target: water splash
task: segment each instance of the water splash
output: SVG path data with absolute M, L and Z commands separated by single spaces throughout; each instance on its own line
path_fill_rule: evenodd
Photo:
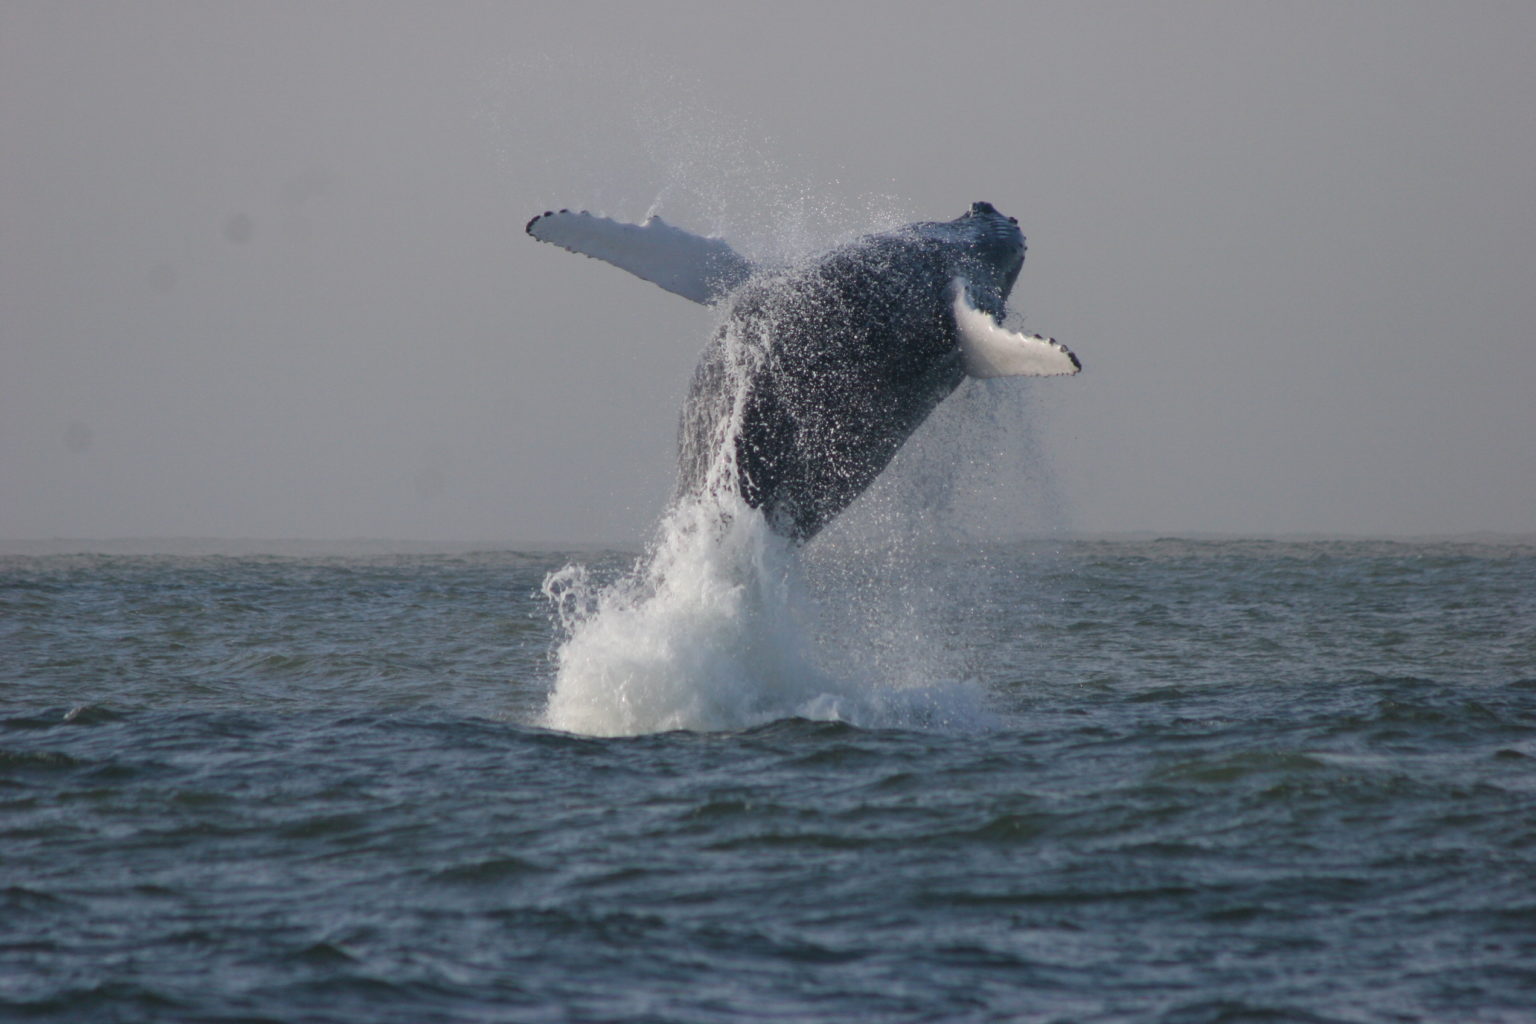
M 903 672 L 893 673 L 889 656 L 858 657 L 859 648 L 873 653 L 901 627 L 889 620 L 881 631 L 865 617 L 856 617 L 867 638 L 843 633 L 844 616 L 824 614 L 828 605 L 858 608 L 867 588 L 881 589 L 887 582 L 829 574 L 813 582 L 796 550 L 738 497 L 724 493 L 691 497 L 675 504 L 662 522 L 652 549 L 633 569 L 605 586 L 596 584 L 584 566 L 569 566 L 549 576 L 544 586 L 566 638 L 556 652 L 557 674 L 542 723 L 549 728 L 595 735 L 629 735 L 680 729 L 712 731 L 742 729 L 789 717 L 845 721 L 865 727 L 983 726 L 991 720 L 978 687 L 958 681 L 938 681 L 908 660 Z M 836 647 L 842 657 L 826 657 Z

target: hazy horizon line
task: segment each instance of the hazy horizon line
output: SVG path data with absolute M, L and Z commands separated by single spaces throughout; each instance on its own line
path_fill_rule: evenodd
M 0 556 L 41 557 L 59 555 L 173 555 L 280 556 L 329 555 L 445 555 L 504 552 L 641 553 L 650 541 L 633 539 L 538 539 L 431 540 L 411 538 L 363 537 L 346 538 L 166 537 L 68 538 L 0 538 Z M 1280 542 L 1284 543 L 1369 542 L 1413 544 L 1475 544 L 1499 546 L 1536 545 L 1536 534 L 1487 530 L 1437 534 L 1377 534 L 1314 532 L 1252 532 L 1140 530 L 1136 531 L 1062 531 L 1058 533 L 1021 535 L 1009 538 L 959 539 L 958 546 L 973 545 L 1098 542 Z M 934 537 L 937 546 L 954 543 L 952 538 Z

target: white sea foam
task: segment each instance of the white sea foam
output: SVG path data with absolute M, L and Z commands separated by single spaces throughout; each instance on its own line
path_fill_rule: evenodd
M 566 637 L 557 652 L 557 675 L 542 724 L 559 730 L 598 735 L 627 735 L 679 729 L 730 731 L 790 717 L 845 721 L 867 727 L 979 726 L 990 720 L 978 689 L 965 683 L 937 681 L 909 656 L 894 669 L 889 650 L 893 636 L 914 637 L 907 622 L 872 623 L 867 615 L 825 615 L 828 602 L 857 605 L 868 582 L 831 575 L 811 582 L 797 551 L 736 496 L 725 494 L 693 497 L 676 505 L 664 520 L 652 551 L 632 570 L 606 586 L 596 586 L 582 566 L 570 566 L 548 577 L 544 589 L 556 608 Z

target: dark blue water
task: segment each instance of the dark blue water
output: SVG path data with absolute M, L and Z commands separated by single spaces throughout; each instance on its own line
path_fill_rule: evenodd
M 946 548 L 892 560 L 810 552 L 802 593 L 819 606 L 800 653 L 833 683 L 861 664 L 860 697 L 886 675 L 898 691 L 934 674 L 920 701 L 790 701 L 830 720 L 771 715 L 773 701 L 741 702 L 752 718 L 732 728 L 595 738 L 545 727 L 560 634 L 540 585 L 571 557 L 550 553 L 286 558 L 46 556 L 0 559 L 0 1019 L 54 1021 L 1487 1021 L 1536 1021 L 1536 548 L 1527 545 L 1158 541 Z M 617 555 L 582 558 L 609 579 L 632 561 Z M 719 685 L 750 687 L 750 659 Z

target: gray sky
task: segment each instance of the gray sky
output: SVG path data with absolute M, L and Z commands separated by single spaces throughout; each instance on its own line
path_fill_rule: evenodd
M 1397 534 L 1536 531 L 1536 60 L 1536 6 L 1528 3 L 850 3 L 565 5 L 8 3 L 0 23 L 0 538 L 173 536 L 473 540 L 627 540 L 645 535 L 670 489 L 676 410 L 712 314 L 613 269 L 528 240 L 523 222 L 544 208 L 572 206 L 720 232 L 753 252 L 786 251 L 911 219 L 948 219 L 983 198 L 1021 219 L 1031 251 L 1012 304 L 1084 358 L 1080 378 L 1023 384 L 1034 407 L 1020 451 L 1045 452 L 1067 522 L 1080 531 Z

